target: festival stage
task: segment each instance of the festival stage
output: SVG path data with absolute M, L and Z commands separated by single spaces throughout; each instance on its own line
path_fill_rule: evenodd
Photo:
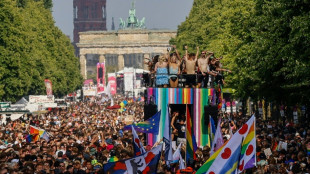
M 152 144 L 156 141 L 160 140 L 163 136 L 165 121 L 167 114 L 169 104 L 188 104 L 192 105 L 193 111 L 192 118 L 194 128 L 194 132 L 198 146 L 210 145 L 208 131 L 208 125 L 205 124 L 205 109 L 204 111 L 205 106 L 211 105 L 215 106 L 217 101 L 215 89 L 211 88 L 212 89 L 204 88 L 147 88 L 147 103 L 154 102 L 157 106 L 157 110 L 160 111 L 161 109 L 161 117 L 160 121 L 159 134 L 156 139 L 152 134 L 148 134 L 148 144 Z

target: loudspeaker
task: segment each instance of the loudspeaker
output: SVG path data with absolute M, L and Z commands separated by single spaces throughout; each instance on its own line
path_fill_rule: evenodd
M 204 114 L 205 118 L 204 121 L 205 125 L 208 125 L 209 123 L 209 116 L 211 116 L 215 122 L 215 124 L 217 123 L 218 111 L 218 110 L 217 106 L 205 106 L 204 109 Z
M 143 82 L 143 86 L 147 87 L 150 86 L 150 78 L 148 73 L 144 73 L 142 74 Z
M 157 109 L 157 105 L 155 104 L 151 104 L 153 103 L 144 105 L 144 120 L 146 120 L 154 115 L 158 112 Z

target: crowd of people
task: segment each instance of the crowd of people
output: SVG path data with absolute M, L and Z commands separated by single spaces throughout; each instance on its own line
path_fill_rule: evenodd
M 38 115 L 26 115 L 16 120 L 8 122 L 6 125 L 1 125 L 0 138 L 0 174 L 4 174 L 33 173 L 42 174 L 46 173 L 55 174 L 103 173 L 103 167 L 106 163 L 134 157 L 133 148 L 132 135 L 131 131 L 126 131 L 122 130 L 125 124 L 130 124 L 125 121 L 132 114 L 135 122 L 143 121 L 144 115 L 143 108 L 144 102 L 133 101 L 131 100 L 124 111 L 107 109 L 109 102 L 101 103 L 99 99 L 97 101 L 73 102 L 66 109 L 53 110 L 47 113 Z M 306 124 L 295 124 L 288 121 L 284 127 L 279 121 L 271 120 L 264 120 L 257 118 L 256 128 L 257 148 L 257 167 L 246 171 L 246 173 L 310 173 L 310 161 L 309 157 L 310 143 L 310 127 Z M 222 130 L 224 141 L 228 141 L 232 134 L 246 122 L 248 118 L 241 112 L 230 115 L 226 114 L 220 114 L 222 122 Z M 180 143 L 185 144 L 185 115 L 181 112 L 176 110 L 171 113 L 172 140 L 176 142 L 176 146 Z M 197 158 L 190 166 L 193 170 L 197 170 L 210 156 L 210 146 L 198 147 L 196 152 Z M 49 136 L 48 140 L 42 138 L 37 141 L 28 142 L 26 138 L 29 133 L 30 126 L 38 127 L 48 132 Z M 162 154 L 162 158 L 159 162 L 157 173 L 178 173 L 178 163 L 167 165 Z M 140 133 L 139 137 L 148 152 L 152 147 L 146 144 L 145 136 Z M 116 104 L 126 100 L 124 97 L 119 96 L 114 98 Z M 181 152 L 184 160 L 185 158 L 185 146 L 183 146 Z
M 150 73 L 146 81 L 146 86 L 167 87 L 175 88 L 178 87 L 214 87 L 225 84 L 223 72 L 231 72 L 230 70 L 222 68 L 221 59 L 223 58 L 221 57 L 216 58 L 213 52 L 209 51 L 202 51 L 200 55 L 199 46 L 196 53 L 188 53 L 188 48 L 189 47 L 185 46 L 185 55 L 181 58 L 176 46 L 172 46 L 172 50 L 167 48 L 167 54 L 159 55 L 154 56 L 152 59 L 147 59 L 146 63 L 148 66 Z

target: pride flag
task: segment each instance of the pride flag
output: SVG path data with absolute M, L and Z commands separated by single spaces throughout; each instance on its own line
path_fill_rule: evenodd
M 156 174 L 157 172 L 157 168 L 159 160 L 161 155 L 162 149 L 162 144 L 161 144 L 147 152 L 136 157 L 123 160 L 120 160 L 116 162 L 109 162 L 103 165 L 103 173 L 114 174 L 135 174 L 139 173 L 148 174 Z
M 110 158 L 108 162 L 117 162 L 119 159 L 115 156 L 114 156 Z
M 221 119 L 219 119 L 218 122 L 216 131 L 214 139 L 212 142 L 212 146 L 211 148 L 210 155 L 211 155 L 217 151 L 224 143 L 223 136 L 222 137 L 221 123 Z
M 49 137 L 47 133 L 44 129 L 40 129 L 40 128 L 34 126 L 30 126 L 30 135 L 39 135 L 39 137 L 45 139 L 47 141 L 49 141 Z
M 279 143 L 275 142 L 272 148 L 272 151 L 274 151 L 278 150 L 278 144 Z
M 197 174 L 208 173 L 218 174 L 225 173 L 234 173 L 236 170 L 238 166 L 239 160 L 241 154 L 242 140 L 247 138 L 248 137 L 250 138 L 253 131 L 252 130 L 252 125 L 254 122 L 255 118 L 253 115 L 231 138 L 206 161 L 203 166 L 202 166 L 198 169 Z M 253 151 L 255 152 L 256 150 L 253 146 Z
M 215 123 L 212 117 L 210 115 L 209 118 L 208 131 L 210 135 L 210 141 L 211 143 L 209 144 L 213 144 L 214 139 L 216 131 L 215 124 Z
M 163 141 L 165 145 L 165 160 L 167 161 L 171 161 L 172 159 L 173 154 L 172 153 L 172 149 L 171 134 L 171 130 L 170 119 L 169 112 L 168 110 L 165 120 L 166 118 L 165 123 L 165 128 L 164 132 Z
M 134 152 L 134 156 L 137 156 L 142 154 L 146 152 L 141 141 L 140 140 L 133 126 L 132 126 L 133 142 Z
M 190 113 L 187 104 L 186 106 L 186 162 L 188 165 L 190 161 L 196 159 L 196 155 L 195 153 L 197 149 L 197 146 L 192 124 Z
M 150 133 L 157 134 L 158 132 L 159 125 L 161 113 L 161 111 L 159 111 L 153 116 L 147 120 L 145 121 L 134 124 L 124 126 L 123 130 L 131 130 L 133 125 L 134 129 L 138 132 L 145 133 Z
M 39 128 L 38 128 L 34 126 L 30 126 L 30 134 L 34 135 L 35 134 L 39 134 L 40 133 Z
M 239 165 L 239 173 L 242 173 L 244 170 L 255 167 L 256 163 L 256 155 L 255 157 L 256 151 L 256 145 L 255 126 L 255 116 L 254 118 L 250 124 L 249 123 L 250 127 L 248 134 L 244 139 L 242 144 L 242 148 L 241 153 Z
M 33 141 L 35 142 L 39 140 L 39 135 L 37 134 L 33 134 L 35 135 L 29 134 L 31 135 L 27 135 L 26 138 L 27 143 L 29 143 Z

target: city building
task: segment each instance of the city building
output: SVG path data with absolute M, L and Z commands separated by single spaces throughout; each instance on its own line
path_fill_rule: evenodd
M 73 39 L 76 50 L 76 54 L 78 55 L 78 51 L 76 45 L 79 41 L 79 32 L 92 31 L 102 31 L 107 30 L 106 25 L 106 16 L 107 18 L 106 9 L 106 0 L 73 0 L 73 4 L 74 30 L 74 37 Z

